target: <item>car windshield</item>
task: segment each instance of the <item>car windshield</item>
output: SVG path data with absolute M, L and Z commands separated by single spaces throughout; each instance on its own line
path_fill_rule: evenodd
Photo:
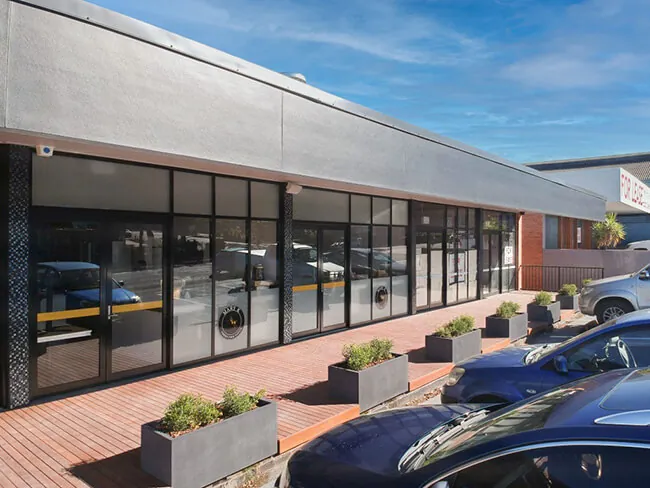
M 308 263 L 317 261 L 317 253 L 316 249 L 310 247 L 300 248 L 295 248 L 294 246 L 293 252 L 293 256 L 295 261 L 300 262 L 304 262 Z
M 480 444 L 518 433 L 543 428 L 548 418 L 575 394 L 583 389 L 577 385 L 573 385 L 547 393 L 534 401 L 526 402 L 513 409 L 500 410 L 466 428 L 456 429 L 454 435 L 448 438 L 433 449 L 429 451 L 429 455 L 420 462 L 411 464 L 406 471 L 412 471 L 432 463 L 439 459 L 474 447 Z M 427 446 L 422 446 L 423 450 Z
M 82 269 L 69 270 L 60 272 L 61 280 L 60 282 L 63 289 L 71 291 L 78 291 L 82 290 L 95 289 L 99 288 L 100 280 L 99 268 L 84 268 Z
M 617 323 L 617 319 L 613 319 L 586 332 L 577 335 L 561 343 L 553 344 L 546 344 L 538 347 L 528 352 L 524 358 L 524 364 L 532 364 L 542 360 L 549 356 L 560 346 L 570 349 L 575 344 L 586 340 L 601 333 L 603 329 L 613 326 Z

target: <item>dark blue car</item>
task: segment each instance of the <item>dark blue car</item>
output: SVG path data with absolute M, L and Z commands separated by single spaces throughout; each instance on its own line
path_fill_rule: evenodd
M 280 480 L 280 488 L 398 487 L 431 488 L 571 488 L 586 487 L 613 488 L 649 486 L 650 478 L 650 370 L 619 370 L 579 380 L 528 400 L 496 410 L 495 406 L 467 405 L 445 405 L 397 409 L 361 417 L 336 428 L 312 441 L 292 456 Z
M 54 300 L 58 297 L 65 297 L 65 310 L 94 307 L 100 306 L 100 268 L 96 264 L 85 262 L 61 261 L 63 262 L 40 262 L 37 269 L 39 293 L 42 299 Z M 140 296 L 123 287 L 122 283 L 113 280 L 112 293 L 112 304 L 117 305 L 141 302 Z
M 493 353 L 479 356 L 460 363 L 453 369 L 442 391 L 442 403 L 471 402 L 515 402 L 579 378 L 616 369 L 650 366 L 650 310 L 643 310 L 620 317 L 561 343 L 534 347 L 509 348 Z

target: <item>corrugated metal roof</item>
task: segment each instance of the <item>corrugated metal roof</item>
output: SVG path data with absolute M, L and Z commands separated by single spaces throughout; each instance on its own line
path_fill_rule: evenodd
M 550 161 L 531 163 L 527 163 L 526 166 L 543 172 L 548 171 L 565 171 L 592 168 L 621 167 L 642 181 L 647 183 L 650 182 L 650 153 L 634 153 L 636 154 L 613 155 L 609 156 L 575 159 Z

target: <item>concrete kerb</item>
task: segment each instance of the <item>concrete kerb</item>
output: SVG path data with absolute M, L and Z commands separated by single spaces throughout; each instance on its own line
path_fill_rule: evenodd
M 302 446 L 299 446 L 291 450 L 265 460 L 238 473 L 210 485 L 205 488 L 269 488 L 275 486 L 291 455 Z M 394 408 L 419 405 L 437 395 L 449 376 L 445 375 L 417 389 L 398 396 L 361 414 L 364 415 L 372 414 Z M 575 316 L 556 324 L 554 328 L 561 328 L 569 326 L 581 327 L 580 333 L 588 329 L 589 323 L 593 322 L 593 318 L 583 316 L 577 313 Z M 525 337 L 512 343 L 510 347 L 526 345 L 527 338 Z M 260 480 L 255 484 L 254 479 Z

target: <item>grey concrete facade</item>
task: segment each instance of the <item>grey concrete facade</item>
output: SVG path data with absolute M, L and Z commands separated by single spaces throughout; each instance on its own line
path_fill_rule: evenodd
M 6 37 L 8 49 L 0 50 L 8 68 L 0 82 L 6 84 L 6 98 L 0 98 L 0 111 L 7 119 L 0 119 L 0 142 L 51 144 L 62 151 L 176 166 L 340 189 L 492 208 L 539 212 L 594 220 L 602 217 L 605 202 L 594 194 L 573 188 L 537 172 L 385 116 L 275 73 L 170 33 L 79 0 L 25 1 L 0 0 L 0 38 Z

